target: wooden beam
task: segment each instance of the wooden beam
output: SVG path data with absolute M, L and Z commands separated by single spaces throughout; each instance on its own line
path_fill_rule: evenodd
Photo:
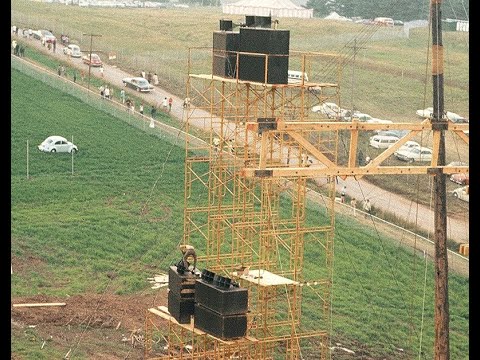
M 66 303 L 26 303 L 24 304 L 13 304 L 13 307 L 41 307 L 62 306 L 66 306 Z

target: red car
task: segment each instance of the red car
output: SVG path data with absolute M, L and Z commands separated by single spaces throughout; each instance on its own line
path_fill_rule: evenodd
M 91 56 L 91 64 L 90 61 L 90 54 L 88 54 L 82 57 L 83 64 L 84 63 L 88 65 L 90 64 L 92 66 L 102 66 L 103 63 L 98 55 L 94 53 L 92 53 Z
M 462 185 L 468 185 L 469 183 L 469 174 L 467 173 L 455 173 L 450 176 L 450 180 L 455 183 Z

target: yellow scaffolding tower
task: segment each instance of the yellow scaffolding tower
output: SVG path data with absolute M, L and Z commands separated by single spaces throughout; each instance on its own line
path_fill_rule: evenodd
M 434 126 L 428 119 L 419 124 L 367 124 L 356 121 L 346 122 L 311 111 L 312 107 L 331 101 L 339 104 L 341 67 L 335 74 L 322 74 L 323 62 L 332 63 L 332 54 L 290 52 L 290 62 L 309 72 L 309 80 L 293 84 L 267 84 L 211 75 L 212 63 L 212 49 L 191 49 L 188 68 L 187 95 L 192 105 L 185 109 L 186 130 L 198 137 L 186 137 L 185 177 L 184 243 L 194 245 L 197 251 L 199 267 L 232 278 L 248 290 L 247 337 L 226 341 L 194 328 L 194 319 L 191 324 L 180 324 L 162 307 L 148 309 L 146 319 L 146 337 L 145 358 L 153 359 L 330 359 L 331 293 L 333 275 L 335 178 L 371 174 L 435 173 L 434 169 L 439 168 L 436 155 L 429 166 L 390 167 L 380 165 L 400 146 L 420 132 L 433 130 L 434 152 L 438 154 L 438 135 L 440 131 L 452 130 L 468 144 L 468 137 L 463 133 L 469 126 L 449 123 Z M 358 166 L 356 157 L 359 132 L 377 129 L 405 129 L 411 132 L 366 165 Z M 307 179 L 323 177 L 325 185 L 324 206 L 317 211 L 307 211 Z M 338 155 L 339 133 L 350 132 L 348 154 L 342 157 Z M 154 349 L 153 334 L 167 332 L 163 348 Z M 468 171 L 468 167 L 442 167 L 445 173 Z M 168 321 L 168 330 L 158 327 L 159 318 Z M 307 305 L 316 308 L 315 314 L 303 311 Z M 315 80 L 314 69 L 319 78 Z

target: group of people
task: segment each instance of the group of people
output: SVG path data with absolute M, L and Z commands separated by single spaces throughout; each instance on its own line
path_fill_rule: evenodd
M 25 55 L 25 46 L 21 44 L 18 44 L 16 40 L 13 40 L 12 43 L 13 54 L 20 57 L 24 57 Z
M 363 201 L 363 210 L 365 214 L 365 218 L 366 218 L 370 215 L 372 210 L 372 206 L 370 201 L 368 198 Z M 353 211 L 353 215 L 356 216 L 357 202 L 356 198 L 352 196 L 350 203 L 350 205 Z M 346 193 L 346 187 L 345 184 L 342 188 L 341 193 L 341 197 L 340 199 L 341 203 L 345 203 Z
M 110 100 L 113 98 L 113 87 L 111 90 L 109 86 L 105 84 L 106 85 L 101 85 L 99 89 L 101 94 L 102 98 Z
M 150 72 L 149 71 L 146 75 L 145 71 L 142 70 L 141 73 L 141 77 L 145 78 L 150 84 L 157 85 L 159 84 L 159 79 L 157 73 L 153 73 L 153 74 Z

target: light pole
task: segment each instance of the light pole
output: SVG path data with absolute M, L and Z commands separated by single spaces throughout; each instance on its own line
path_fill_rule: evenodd
M 89 62 L 88 81 L 87 88 L 89 91 L 90 83 L 91 69 L 92 51 L 93 41 L 93 37 L 100 37 L 103 35 L 95 34 L 82 34 L 85 36 L 90 36 L 90 41 L 89 58 Z

